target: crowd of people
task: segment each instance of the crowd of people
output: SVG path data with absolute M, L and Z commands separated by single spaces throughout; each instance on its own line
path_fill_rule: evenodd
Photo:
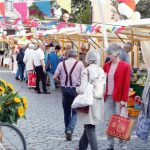
M 64 114 L 64 124 L 65 128 L 64 130 L 65 136 L 67 141 L 71 141 L 76 124 L 78 118 L 84 125 L 84 130 L 79 142 L 79 150 L 86 150 L 89 144 L 92 150 L 98 150 L 98 145 L 96 133 L 95 128 L 99 121 L 102 120 L 102 116 L 99 115 L 102 114 L 102 99 L 106 100 L 105 101 L 104 106 L 104 116 L 107 126 L 111 116 L 115 113 L 120 114 L 122 108 L 126 108 L 127 109 L 128 94 L 130 86 L 131 69 L 130 65 L 129 54 L 132 48 L 132 44 L 128 42 L 122 47 L 116 44 L 111 44 L 105 51 L 107 57 L 104 66 L 100 68 L 100 56 L 99 52 L 93 49 L 87 50 L 83 44 L 81 48 L 83 50 L 79 57 L 79 53 L 74 49 L 72 49 L 71 45 L 66 45 L 64 53 L 60 53 L 61 47 L 58 45 L 38 43 L 37 41 L 32 41 L 26 46 L 21 46 L 17 55 L 16 59 L 18 67 L 16 74 L 16 80 L 24 81 L 24 78 L 27 83 L 28 79 L 28 71 L 35 71 L 37 76 L 36 79 L 36 87 L 35 89 L 38 94 L 42 93 L 49 94 L 56 89 L 56 85 L 61 88 L 62 98 L 62 103 Z M 97 98 L 93 96 L 94 101 L 91 107 L 89 105 L 88 112 L 80 111 L 82 110 L 72 109 L 71 105 L 78 94 L 83 94 L 89 82 L 95 80 L 100 75 L 106 76 L 104 79 L 106 83 L 105 88 L 103 93 L 104 97 L 102 98 Z M 107 135 L 107 150 L 114 150 L 114 137 Z M 127 142 L 119 139 L 119 144 L 120 150 L 127 150 Z M 51 90 L 49 93 L 46 86 L 48 83 L 47 77 L 49 77 L 50 83 L 50 88 Z M 40 80 L 42 82 L 43 93 L 41 90 L 39 84 Z M 24 72 L 26 72 L 24 77 Z

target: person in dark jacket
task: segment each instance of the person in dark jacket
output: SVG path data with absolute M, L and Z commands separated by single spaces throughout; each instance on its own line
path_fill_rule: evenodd
M 24 54 L 24 50 L 26 50 L 22 47 L 23 48 L 20 48 L 16 58 L 18 66 L 19 75 L 20 77 L 20 81 L 23 81 L 24 77 L 25 63 L 23 62 Z

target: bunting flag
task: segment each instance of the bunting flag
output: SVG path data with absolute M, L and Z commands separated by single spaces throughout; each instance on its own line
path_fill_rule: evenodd
M 50 17 L 51 17 L 51 8 L 50 1 L 37 1 L 39 2 L 34 2 L 35 4 L 39 9 L 42 13 Z
M 66 23 L 64 22 L 62 22 L 58 24 L 57 27 L 57 31 L 61 31 L 59 30 L 66 27 Z
M 71 13 L 71 0 L 65 0 L 65 3 L 64 0 L 57 0 L 57 2 L 61 7 L 62 8 L 66 10 L 70 13 Z
M 0 15 L 5 16 L 5 6 L 4 2 L 0 2 Z
M 22 19 L 18 18 L 13 22 L 13 25 L 15 25 Z
M 19 14 L 21 18 L 23 21 L 26 20 L 27 16 L 28 18 L 28 10 L 27 3 L 25 2 L 19 2 L 17 3 L 13 3 L 13 5 L 15 9 Z
M 44 26 L 50 26 L 57 25 L 58 22 L 54 21 L 50 22 L 47 23 L 43 22 L 41 24 Z
M 118 0 L 118 2 L 123 3 L 124 3 L 128 6 L 129 6 L 134 12 L 136 8 L 136 4 L 135 0 Z

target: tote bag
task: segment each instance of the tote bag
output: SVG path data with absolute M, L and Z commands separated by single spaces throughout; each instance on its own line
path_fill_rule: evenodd
M 150 118 L 146 118 L 146 117 L 143 111 L 142 110 L 140 114 L 139 114 L 137 123 L 136 128 L 136 134 L 138 137 L 146 142 L 147 142 L 148 137 L 150 129 Z
M 106 132 L 107 132 L 107 136 L 108 135 L 118 138 L 122 140 L 127 140 L 127 142 L 130 138 L 130 135 L 131 131 L 134 121 L 132 119 L 126 118 L 116 114 L 113 114 L 110 121 Z
M 93 86 L 89 81 L 88 84 L 83 94 L 79 94 L 74 100 L 72 104 L 72 108 L 80 108 L 88 106 L 91 106 L 93 103 Z

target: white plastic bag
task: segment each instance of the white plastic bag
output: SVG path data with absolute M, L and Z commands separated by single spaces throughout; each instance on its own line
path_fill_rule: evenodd
M 72 108 L 80 108 L 88 106 L 91 106 L 93 103 L 93 85 L 90 83 L 88 83 L 87 87 L 84 92 L 83 94 L 79 94 L 74 100 L 72 104 Z

